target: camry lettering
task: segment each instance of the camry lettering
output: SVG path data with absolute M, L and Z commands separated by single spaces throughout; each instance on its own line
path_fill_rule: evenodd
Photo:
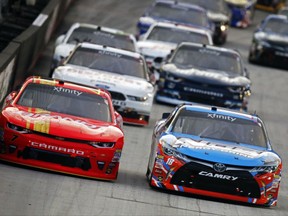
M 66 148 L 52 145 L 44 144 L 46 143 L 31 142 L 31 146 L 43 149 L 51 150 L 56 151 L 68 153 L 80 155 L 84 155 L 85 154 L 84 151 L 77 150 L 70 148 Z
M 72 94 L 79 96 L 84 92 L 81 92 L 76 90 L 68 89 L 60 87 L 56 87 L 56 85 L 53 90 L 59 92 L 60 93 L 61 92 L 65 93 Z
M 221 115 L 217 114 L 213 113 L 215 114 L 208 113 L 208 116 L 207 117 L 214 119 L 220 119 L 229 121 L 233 122 L 238 118 L 234 118 L 230 116 Z
M 199 175 L 208 177 L 222 179 L 232 181 L 234 181 L 238 179 L 238 177 L 227 175 L 220 174 L 216 173 L 212 173 L 204 171 L 200 171 L 202 172 L 199 172 Z

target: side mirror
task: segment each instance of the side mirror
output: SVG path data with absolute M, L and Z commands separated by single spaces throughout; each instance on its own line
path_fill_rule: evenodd
M 167 119 L 169 117 L 170 113 L 163 113 L 162 115 L 162 119 Z
M 122 129 L 123 127 L 123 119 L 121 115 L 116 111 L 114 113 L 116 118 L 114 119 L 116 119 L 116 123 L 119 127 L 120 128 Z
M 167 60 L 169 60 L 174 52 L 175 50 L 173 48 L 167 56 Z
M 154 58 L 154 59 L 152 63 L 152 67 L 157 70 L 159 70 L 161 66 L 164 59 L 161 57 L 158 57 Z
M 16 91 L 12 91 L 11 93 L 7 95 L 4 101 L 3 107 L 5 107 L 12 103 L 12 102 L 15 98 L 16 97 L 18 92 Z
M 248 78 L 250 78 L 250 74 L 248 70 L 246 69 L 248 68 L 244 68 L 244 76 Z
M 62 35 L 61 35 L 56 39 L 55 43 L 55 47 L 62 43 L 63 43 L 65 36 L 63 33 Z

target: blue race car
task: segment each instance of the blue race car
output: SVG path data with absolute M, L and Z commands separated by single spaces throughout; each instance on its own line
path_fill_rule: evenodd
M 276 206 L 281 177 L 282 162 L 280 156 L 273 150 L 262 120 L 257 116 L 220 108 L 207 106 L 186 104 L 177 106 L 171 113 L 163 114 L 163 119 L 157 122 L 154 128 L 150 156 L 146 175 L 150 186 L 157 188 L 218 198 L 253 204 L 268 206 Z
M 231 11 L 232 15 L 231 21 L 231 25 L 232 27 L 245 28 L 249 26 L 252 22 L 254 15 L 256 0 L 226 0 L 226 2 Z
M 163 22 L 167 22 L 176 23 L 193 27 L 199 28 L 206 29 L 210 30 L 212 36 L 214 32 L 215 28 L 214 23 L 210 22 L 207 15 L 207 11 L 203 8 L 199 6 L 193 4 L 185 3 L 181 3 L 176 1 L 164 0 L 156 0 L 145 12 L 143 16 L 139 20 L 137 24 L 138 32 L 138 36 L 143 34 L 148 31 L 149 27 L 153 24 L 160 21 Z

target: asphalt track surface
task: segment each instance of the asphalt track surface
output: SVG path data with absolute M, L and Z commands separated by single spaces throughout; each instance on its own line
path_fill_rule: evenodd
M 249 46 L 251 42 L 253 31 L 262 18 L 266 16 L 266 12 L 256 11 L 253 25 L 246 29 L 240 29 L 230 28 L 227 44 L 223 47 L 235 48 L 240 51 L 247 65 L 252 81 L 252 94 L 249 105 L 249 112 L 257 112 L 264 120 L 274 148 L 282 156 L 284 167 L 279 196 L 278 206 L 274 208 L 265 208 L 207 198 L 169 193 L 151 189 L 146 182 L 145 175 L 150 147 L 153 126 L 163 112 L 170 112 L 174 107 L 154 103 L 151 121 L 148 127 L 124 126 L 125 141 L 118 178 L 116 182 L 109 182 L 93 180 L 39 170 L 31 169 L 19 166 L 14 166 L 4 163 L 0 163 L 0 215 L 62 215 L 151 215 L 191 215 L 207 216 L 220 215 L 249 215 L 258 216 L 271 215 L 275 216 L 282 215 L 288 215 L 287 176 L 288 126 L 288 71 L 249 64 L 247 60 Z M 31 74 L 48 76 L 53 50 L 53 46 L 56 36 L 65 31 L 74 22 L 86 22 L 121 29 L 135 34 L 137 20 L 146 8 L 153 1 L 121 0 L 76 0 L 68 12 L 61 25 L 56 32 L 54 38 L 43 52 Z

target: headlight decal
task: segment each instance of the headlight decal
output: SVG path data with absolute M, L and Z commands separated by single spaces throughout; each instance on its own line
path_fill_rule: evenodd
M 149 97 L 147 95 L 142 97 L 133 96 L 131 95 L 127 95 L 128 99 L 132 101 L 136 101 L 141 102 L 147 101 Z
M 20 133 L 30 133 L 31 131 L 29 129 L 22 127 L 9 123 L 7 123 L 7 127 L 11 129 Z

